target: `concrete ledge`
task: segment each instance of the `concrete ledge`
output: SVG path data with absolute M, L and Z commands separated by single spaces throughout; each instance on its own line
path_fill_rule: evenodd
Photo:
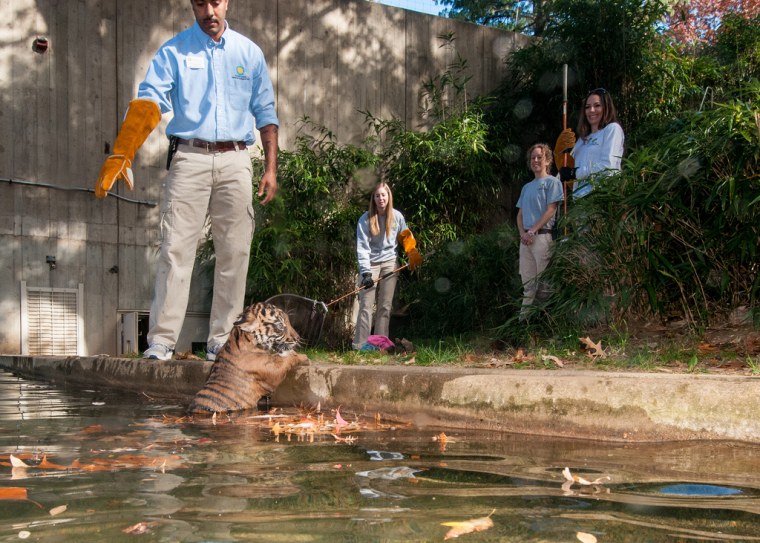
M 342 406 L 346 409 L 425 426 L 478 429 L 615 441 L 663 441 L 705 439 L 721 439 L 760 442 L 760 377 L 678 374 L 630 373 L 563 370 L 498 370 L 451 367 L 444 368 L 313 365 L 298 369 L 281 385 L 272 398 L 273 405 L 305 405 Z M 105 386 L 188 400 L 205 382 L 211 363 L 199 361 L 152 361 L 103 357 L 40 357 L 0 356 L 0 366 L 23 376 L 39 378 L 58 384 Z
M 0 356 L 0 366 L 21 376 L 45 380 L 57 385 L 67 385 L 95 387 L 100 386 L 121 390 L 145 393 L 181 399 L 189 399 L 203 386 L 212 364 L 212 362 L 183 360 L 157 361 L 129 358 L 113 358 L 108 356 L 88 357 L 34 356 L 5 356 Z

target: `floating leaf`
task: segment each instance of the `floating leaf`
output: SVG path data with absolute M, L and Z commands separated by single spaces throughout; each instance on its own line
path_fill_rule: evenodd
M 19 468 L 19 467 L 24 468 L 26 468 L 31 467 L 22 460 L 11 454 L 9 457 L 10 461 L 12 467 Z
M 576 536 L 578 540 L 582 542 L 583 543 L 597 543 L 597 538 L 592 534 L 587 533 L 583 532 L 577 532 Z
M 340 413 L 340 405 L 336 410 L 336 415 L 335 419 L 336 425 L 339 429 L 341 426 L 345 426 L 349 424 L 343 419 L 343 418 Z
M 18 487 L 9 487 L 5 488 L 0 488 L 0 500 L 9 500 L 28 501 L 42 508 L 42 505 L 37 502 L 28 498 L 28 492 L 26 488 Z
M 585 486 L 598 485 L 602 485 L 606 481 L 610 480 L 609 476 L 598 478 L 593 481 L 590 481 L 582 477 L 574 475 L 571 473 L 568 467 L 565 467 L 563 471 L 563 475 L 568 482 L 572 483 L 576 483 Z
M 55 516 L 60 514 L 66 511 L 67 509 L 67 505 L 63 505 L 52 508 L 49 512 L 50 516 Z
M 354 443 L 358 439 L 354 436 L 350 435 L 344 438 L 339 436 L 335 434 L 330 434 L 335 438 L 336 442 L 341 442 L 350 443 L 348 444 Z
M 36 467 L 40 469 L 66 470 L 70 467 L 49 462 L 47 459 L 47 456 L 43 456 L 42 460 Z
M 154 521 L 149 522 L 140 522 L 136 524 L 126 528 L 122 529 L 122 532 L 133 535 L 139 535 L 144 534 L 150 531 L 150 528 L 154 527 L 157 523 Z
M 28 492 L 26 488 L 14 487 L 7 488 L 0 488 L 0 500 L 28 500 Z
M 493 522 L 490 517 L 495 512 L 495 508 L 488 516 L 466 521 L 458 521 L 441 523 L 444 526 L 448 526 L 452 528 L 445 535 L 444 540 L 453 539 L 466 534 L 483 531 L 493 527 Z

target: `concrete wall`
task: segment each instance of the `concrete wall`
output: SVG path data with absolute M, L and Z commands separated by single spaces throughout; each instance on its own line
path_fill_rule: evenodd
M 3 16 L 0 26 L 0 189 L 0 353 L 22 352 L 21 284 L 56 289 L 84 287 L 84 304 L 80 309 L 84 341 L 79 354 L 117 353 L 119 312 L 147 312 L 151 302 L 158 233 L 158 203 L 165 174 L 166 116 L 138 153 L 134 168 L 136 188 L 132 194 L 121 185 L 117 192 L 131 201 L 111 197 L 99 202 L 90 191 L 117 132 L 122 117 L 158 46 L 193 21 L 188 0 L 0 0 Z M 361 111 L 369 111 L 380 118 L 402 118 L 409 127 L 424 128 L 427 121 L 418 115 L 421 83 L 445 70 L 457 53 L 442 46 L 438 35 L 454 32 L 456 49 L 467 60 L 472 78 L 468 91 L 473 96 L 493 89 L 504 76 L 503 58 L 509 51 L 524 44 L 526 37 L 356 0 L 231 0 L 228 17 L 231 27 L 254 39 L 265 51 L 275 85 L 281 126 L 281 147 L 291 147 L 299 130 L 298 120 L 306 116 L 332 130 L 341 142 L 358 142 L 365 132 Z M 204 319 L 210 303 L 209 281 L 199 272 L 194 280 L 190 304 L 190 319 L 177 347 L 185 351 L 193 341 L 205 341 Z M 50 48 L 43 55 L 31 51 L 35 36 L 47 36 Z M 56 256 L 55 270 L 46 261 L 46 256 Z

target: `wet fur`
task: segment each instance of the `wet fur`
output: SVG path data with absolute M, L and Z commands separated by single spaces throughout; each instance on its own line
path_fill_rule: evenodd
M 237 411 L 255 408 L 260 398 L 271 394 L 281 383 L 292 368 L 310 363 L 306 356 L 295 352 L 299 337 L 290 324 L 286 314 L 271 304 L 255 304 L 247 308 L 236 323 L 227 341 L 218 354 L 205 385 L 196 395 L 187 411 L 194 413 L 208 413 Z

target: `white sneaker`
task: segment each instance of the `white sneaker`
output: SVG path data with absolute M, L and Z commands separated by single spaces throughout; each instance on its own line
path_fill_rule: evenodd
M 151 345 L 143 354 L 143 358 L 149 359 L 160 360 L 171 360 L 173 353 L 173 349 L 165 345 L 158 343 L 156 343 Z
M 218 353 L 222 348 L 224 346 L 220 344 L 218 344 L 207 348 L 206 355 L 206 360 L 209 361 L 215 361 Z

